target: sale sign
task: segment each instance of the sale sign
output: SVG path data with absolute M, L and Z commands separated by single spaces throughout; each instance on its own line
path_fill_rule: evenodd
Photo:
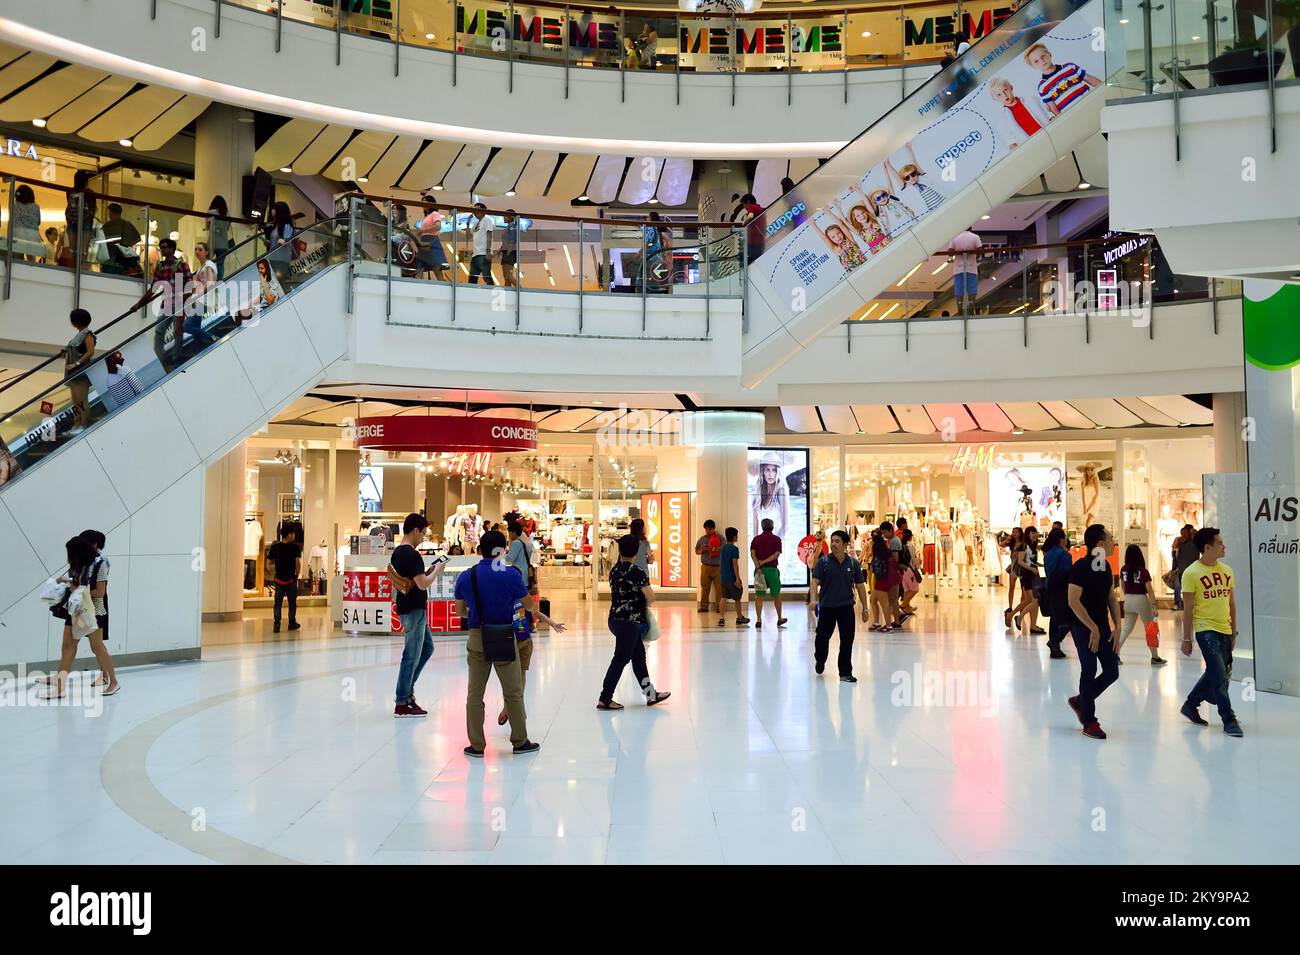
M 662 558 L 661 585 L 667 587 L 691 587 L 691 550 L 688 539 L 690 532 L 690 492 L 671 492 L 661 494 L 661 546 Z
M 359 633 L 402 634 L 401 622 L 395 607 L 395 594 L 386 571 L 376 570 L 351 570 L 344 573 L 342 583 L 342 629 Z M 434 633 L 454 633 L 463 630 L 453 595 L 457 571 L 444 570 L 428 591 L 427 616 L 430 631 Z
M 662 561 L 660 560 L 661 494 L 646 494 L 641 496 L 641 515 L 645 525 L 646 537 L 649 548 L 654 569 L 651 575 L 651 583 L 662 585 Z

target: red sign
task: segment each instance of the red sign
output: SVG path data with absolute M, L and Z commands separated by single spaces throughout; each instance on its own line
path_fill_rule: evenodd
M 41 414 L 47 416 L 53 413 L 54 408 L 52 402 L 48 401 L 42 401 L 39 406 Z
M 537 445 L 537 429 L 535 424 L 527 421 L 486 417 L 407 415 L 357 418 L 352 431 L 355 447 L 391 451 L 432 451 L 501 452 L 535 450 Z
M 654 566 L 654 570 L 651 579 L 652 583 L 662 584 L 662 563 L 660 559 L 660 520 L 661 494 L 646 494 L 641 496 L 641 516 L 645 523 L 646 537 Z
M 826 541 L 821 542 L 820 551 L 818 547 L 818 541 L 815 535 L 808 535 L 800 541 L 796 548 L 799 559 L 803 564 L 808 565 L 813 560 L 814 556 L 819 557 L 830 552 Z
M 690 494 L 686 492 L 661 493 L 661 548 L 662 557 L 661 584 L 666 587 L 691 587 L 692 550 L 688 541 L 690 530 Z
M 391 582 L 386 571 L 346 571 L 342 580 L 343 628 L 355 632 L 382 633 L 401 633 L 401 623 L 397 614 Z M 427 603 L 427 617 L 430 631 L 436 633 L 452 633 L 461 631 L 461 623 L 454 600 L 430 599 Z

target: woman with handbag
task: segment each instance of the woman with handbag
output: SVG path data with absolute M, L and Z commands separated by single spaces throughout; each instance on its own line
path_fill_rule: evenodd
M 606 674 L 596 708 L 600 710 L 621 710 L 625 707 L 612 698 L 625 667 L 630 663 L 648 706 L 656 705 L 670 698 L 670 692 L 656 690 L 650 679 L 643 639 L 644 629 L 648 623 L 648 607 L 656 600 L 649 577 L 634 561 L 640 542 L 630 534 L 619 539 L 619 562 L 610 570 L 611 605 L 608 620 L 608 626 L 616 641 L 614 654 Z
M 523 700 L 522 676 L 513 621 L 515 603 L 527 596 L 528 588 L 518 571 L 503 560 L 506 550 L 506 538 L 498 531 L 488 531 L 479 538 L 480 563 L 458 574 L 455 591 L 459 616 L 468 624 L 467 657 L 469 676 L 466 707 L 467 733 L 470 741 L 463 751 L 468 758 L 483 758 L 487 746 L 484 731 L 485 706 L 484 697 L 489 675 L 494 669 L 502 689 L 511 730 L 510 737 L 515 755 L 535 753 L 541 746 L 528 738 Z
M 69 572 L 56 580 L 68 587 L 67 595 L 50 608 L 52 614 L 64 621 L 59 670 L 49 682 L 53 689 L 40 698 L 47 700 L 61 699 L 66 695 L 68 674 L 76 654 L 80 637 L 88 637 L 105 682 L 103 696 L 115 695 L 120 690 L 112 660 L 101 637 L 100 614 L 106 589 L 106 575 L 99 575 L 101 564 L 94 546 L 82 535 L 67 541 L 65 546 Z
M 1164 665 L 1168 662 L 1160 657 L 1158 651 L 1158 624 L 1155 628 L 1155 640 L 1150 639 L 1152 628 L 1156 621 L 1155 600 L 1151 577 L 1140 548 L 1135 544 L 1131 544 L 1126 548 L 1124 564 L 1119 573 L 1124 596 L 1123 610 L 1124 620 L 1120 638 L 1120 650 L 1140 617 L 1149 636 L 1147 643 L 1153 667 Z
M 1041 580 L 1039 569 L 1038 533 L 1037 528 L 1031 526 L 1024 529 L 1021 549 L 1016 552 L 1015 560 L 1020 582 L 1022 594 L 1021 599 L 1012 616 L 1012 622 L 1016 631 L 1020 631 L 1023 618 L 1027 615 L 1030 623 L 1029 632 L 1036 635 L 1046 634 L 1046 630 L 1038 626 L 1038 600 L 1040 596 Z

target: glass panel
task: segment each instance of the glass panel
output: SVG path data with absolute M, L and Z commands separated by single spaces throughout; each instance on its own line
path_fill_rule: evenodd
M 453 49 L 453 38 L 454 4 L 449 0 L 402 0 L 400 7 L 400 36 L 403 43 L 445 50 Z
M 625 68 L 648 70 L 674 68 L 676 57 L 672 50 L 676 23 L 675 18 L 667 18 L 628 11 L 622 16 L 625 24 L 624 43 L 624 54 Z
M 813 475 L 812 484 L 812 526 L 814 533 L 821 532 L 828 536 L 832 531 L 843 527 L 839 510 L 841 477 L 839 448 L 813 447 L 811 459 Z
M 196 356 L 243 325 L 307 279 L 346 258 L 346 244 L 341 237 L 342 220 L 328 220 L 306 230 L 219 282 L 213 270 L 202 269 L 196 276 L 180 258 L 159 259 L 152 271 L 151 299 L 142 306 L 152 324 L 118 345 L 101 348 L 93 333 L 83 336 L 74 326 L 64 360 L 48 366 L 63 379 L 22 402 L 0 420 L 0 483 L 30 468 L 85 430 L 128 404 Z M 0 402 L 9 403 L 13 389 L 0 390 Z
M 903 33 L 901 27 L 901 8 L 890 10 L 857 11 L 849 13 L 846 43 L 849 68 L 865 68 L 897 66 L 902 62 L 903 50 Z

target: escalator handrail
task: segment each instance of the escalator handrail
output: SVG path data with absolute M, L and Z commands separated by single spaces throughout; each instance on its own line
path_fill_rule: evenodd
M 163 293 L 160 289 L 150 291 L 146 290 L 145 295 L 126 311 L 99 328 L 90 330 L 97 340 L 106 331 L 146 306 Z M 0 394 L 19 384 L 27 378 L 63 357 L 63 352 L 59 351 L 24 373 L 0 386 Z M 228 255 L 250 243 L 259 239 L 263 236 L 259 232 L 230 248 L 224 255 Z M 81 373 L 67 376 L 53 387 L 63 385 Z M 124 341 L 111 350 L 120 348 Z
M 18 414 L 36 402 L 62 387 L 66 387 L 69 381 L 85 374 L 86 368 L 95 362 L 103 362 L 111 355 L 167 322 L 175 320 L 176 315 L 163 315 L 154 322 L 148 324 L 110 350 L 106 350 L 87 365 L 79 368 L 76 373 L 68 376 L 27 400 L 9 412 L 0 415 L 0 421 L 7 420 Z M 295 238 L 303 233 L 329 226 L 347 225 L 347 218 L 336 217 L 318 222 L 296 233 Z M 239 269 L 241 273 L 250 268 L 255 268 L 256 264 L 275 253 L 278 249 L 270 249 Z M 293 289 L 288 289 L 278 302 L 291 293 Z M 149 301 L 161 294 L 161 290 L 157 290 Z M 131 311 L 133 312 L 148 302 L 139 304 Z M 17 380 L 6 386 L 14 384 Z

